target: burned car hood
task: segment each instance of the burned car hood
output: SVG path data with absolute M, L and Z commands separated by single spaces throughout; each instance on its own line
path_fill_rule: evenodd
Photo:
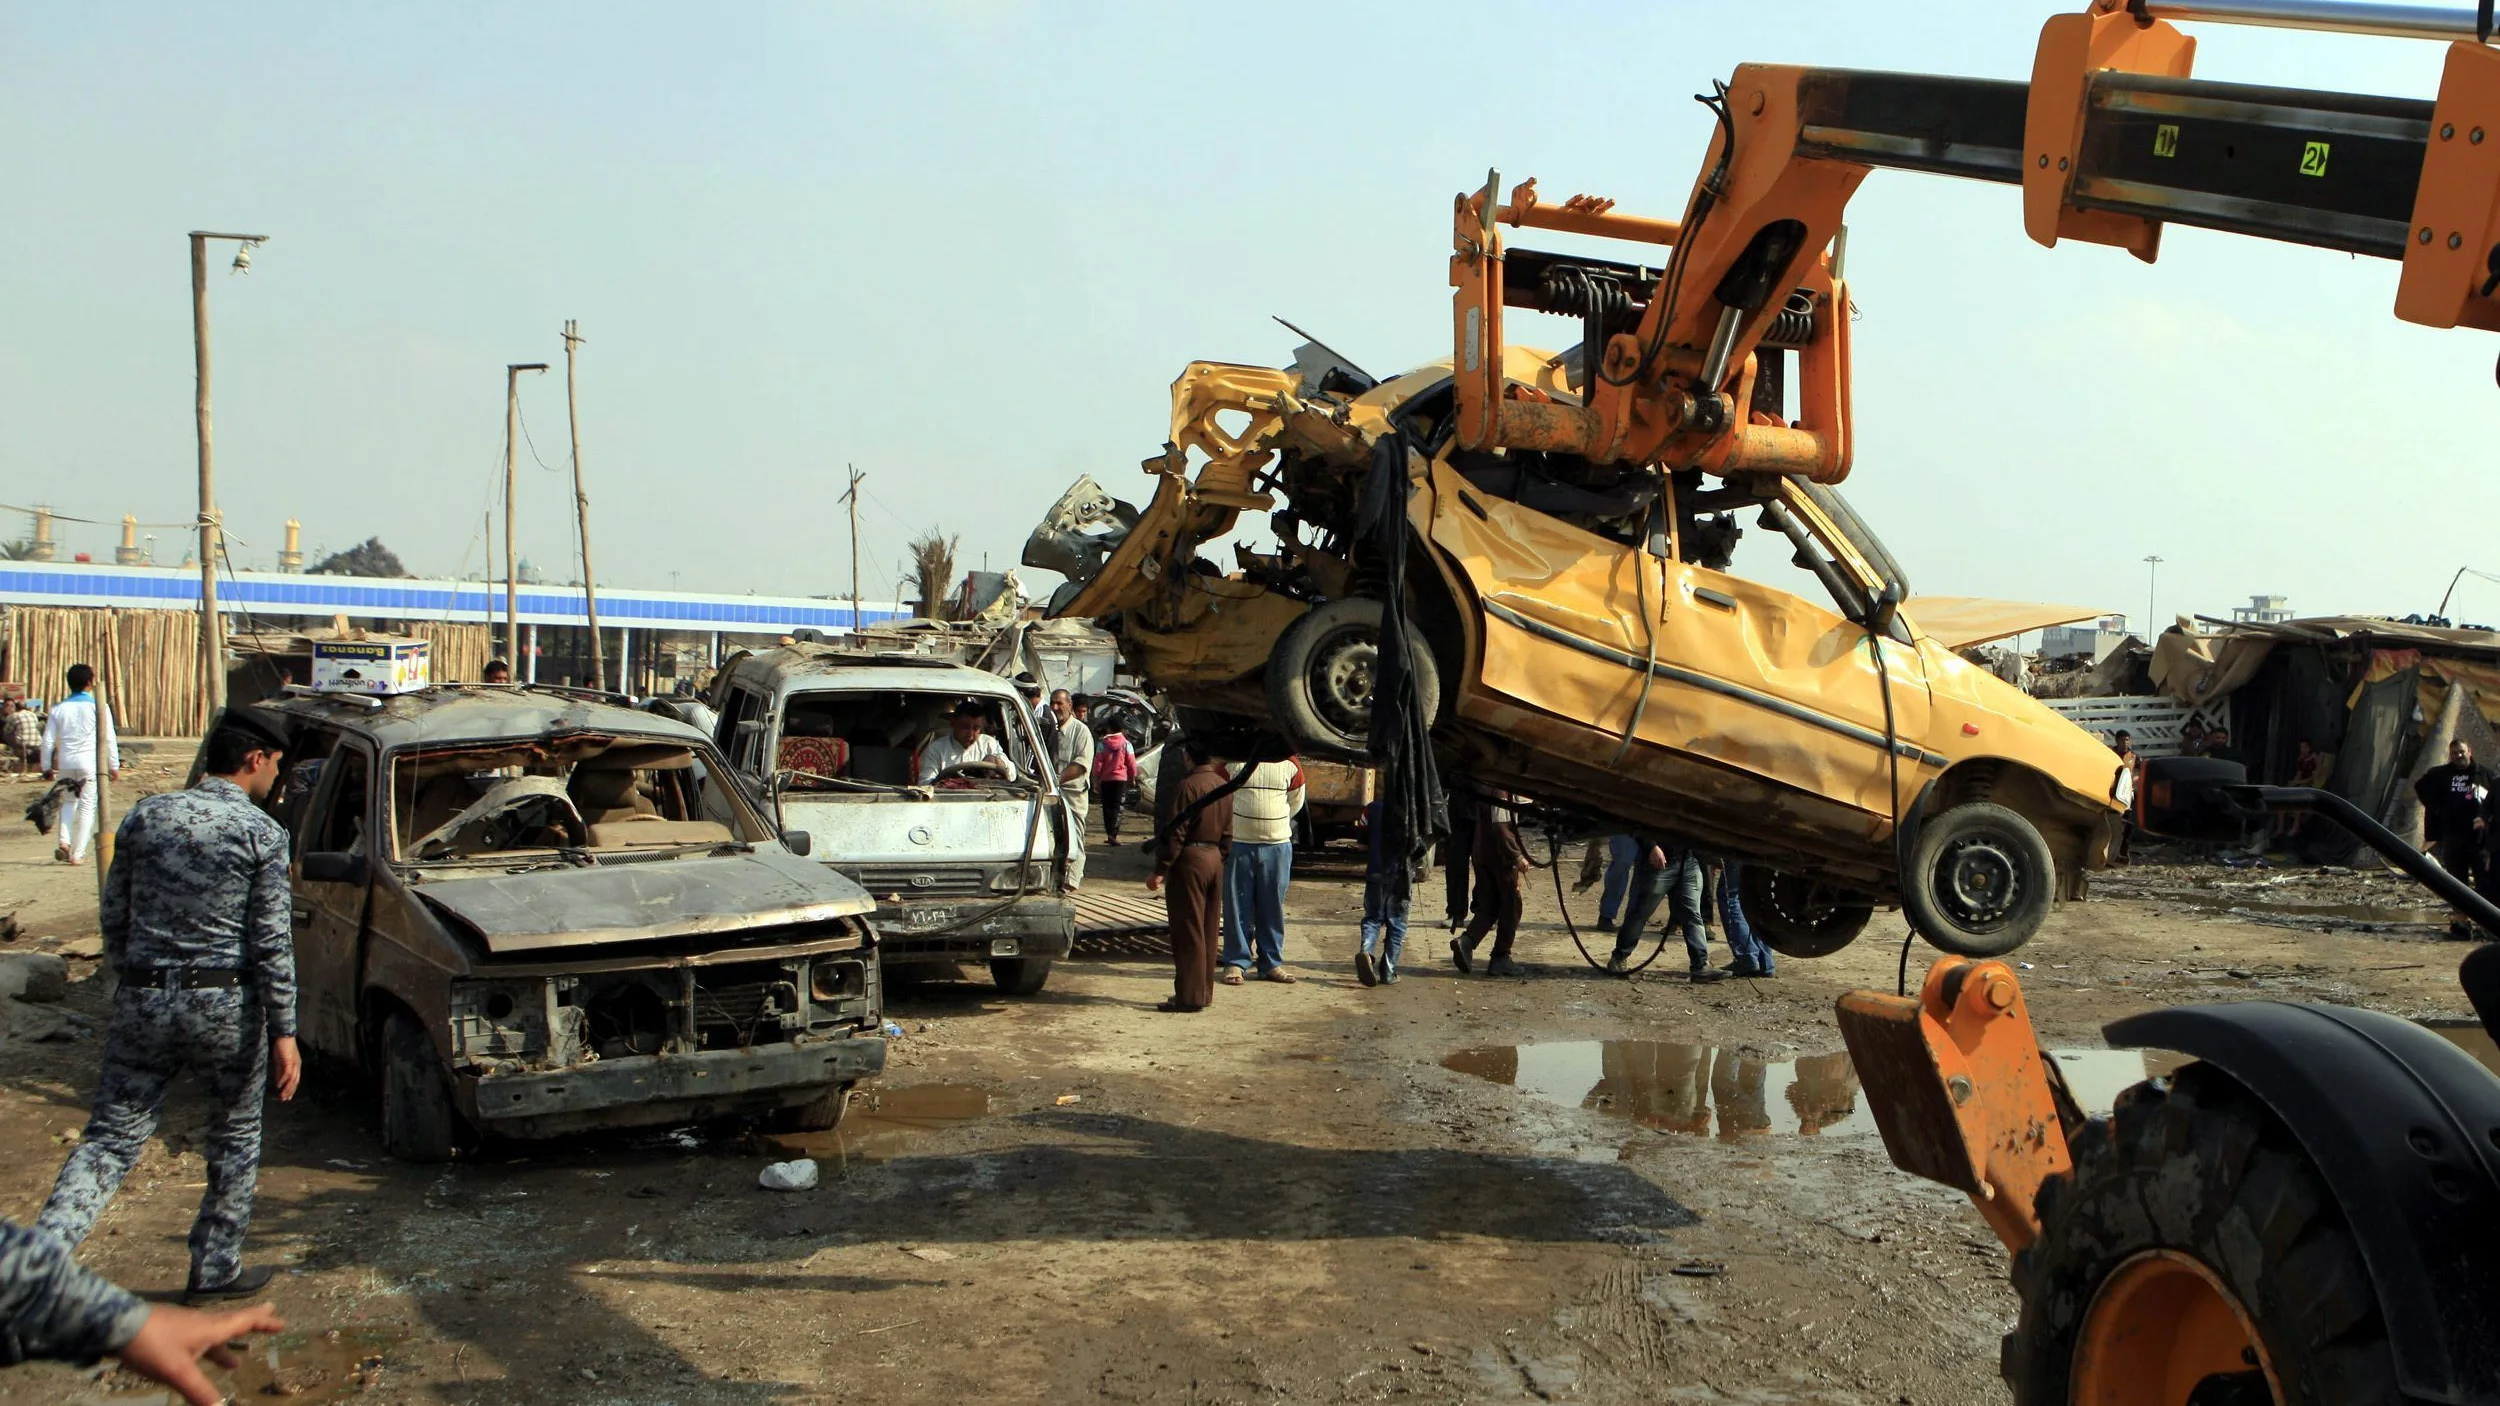
M 775 848 L 741 855 L 706 856 L 437 879 L 411 886 L 410 892 L 477 935 L 495 955 L 696 935 L 722 935 L 872 912 L 875 903 L 857 884 L 818 863 Z

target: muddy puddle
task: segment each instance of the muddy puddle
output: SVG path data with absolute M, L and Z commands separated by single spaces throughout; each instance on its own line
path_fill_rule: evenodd
M 2245 921 L 2316 930 L 2351 929 L 2374 931 L 2434 926 L 2444 928 L 2451 916 L 2445 907 L 2280 901 L 2223 892 L 2187 890 L 2147 895 L 2151 901 Z
M 1871 1136 L 1878 1130 L 1845 1051 L 1781 1061 L 1706 1045 L 1638 1040 L 1616 1040 L 1477 1047 L 1457 1051 L 1442 1062 L 1447 1069 L 1518 1089 L 1551 1105 L 1592 1110 L 1654 1130 L 1733 1139 L 1750 1135 Z M 2121 1090 L 2146 1078 L 2164 1076 L 2186 1061 L 2177 1056 L 2153 1051 L 2063 1050 L 2055 1052 L 2069 1086 L 2086 1110 L 2105 1113 Z
M 2457 1020 L 2429 1020 L 2420 1023 L 2458 1046 L 2474 1057 L 2496 1076 L 2500 1076 L 2500 1044 L 2477 1022 Z
M 1781 1061 L 1701 1044 L 1632 1040 L 1471 1047 L 1443 1059 L 1445 1069 L 1514 1088 L 1552 1105 L 1590 1110 L 1660 1131 L 1730 1139 L 1759 1134 L 1845 1137 L 1877 1134 L 1877 1127 L 1845 1051 Z M 2051 1052 L 2079 1105 L 2089 1114 L 2108 1113 L 2121 1091 L 2145 1079 L 2165 1077 L 2190 1061 L 2185 1056 L 2159 1050 L 2060 1049 Z M 2500 1076 L 2500 1047 L 2476 1022 L 2427 1020 L 2421 1024 L 2465 1050 Z
M 404 1329 L 356 1328 L 317 1332 L 289 1331 L 258 1342 L 247 1352 L 239 1353 L 229 1399 L 236 1401 L 283 1400 L 314 1404 L 340 1402 L 393 1388 L 391 1356 L 410 1336 Z M 179 1400 L 159 1387 L 141 1386 L 131 1390 L 111 1390 L 75 1400 L 123 1406 L 139 1406 Z M 133 1380 L 125 1372 L 117 1380 Z
M 929 1134 L 990 1113 L 989 1093 L 977 1086 L 935 1083 L 856 1091 L 840 1126 L 822 1133 L 773 1134 L 769 1142 L 784 1155 L 812 1157 L 822 1162 L 883 1161 L 902 1155 Z

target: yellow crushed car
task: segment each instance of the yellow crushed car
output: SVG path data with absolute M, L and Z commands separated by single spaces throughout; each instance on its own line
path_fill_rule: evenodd
M 1853 940 L 1877 905 L 1899 902 L 1920 934 L 1955 954 L 1995 956 L 2029 939 L 2058 897 L 2077 898 L 2132 800 L 2130 776 L 2110 749 L 1955 650 L 2093 611 L 1909 596 L 1902 569 L 1832 487 L 1769 473 L 1710 480 L 1550 452 L 1463 450 L 1452 432 L 1453 380 L 1446 361 L 1379 382 L 1312 343 L 1291 370 L 1196 362 L 1175 382 L 1171 442 L 1144 465 L 1155 490 L 1142 512 L 1085 478 L 1060 499 L 1026 544 L 1025 563 L 1066 574 L 1050 613 L 1094 617 L 1118 634 L 1130 665 L 1182 706 L 1258 720 L 1307 753 L 1363 760 L 1388 593 L 1404 606 L 1406 646 L 1442 765 L 1469 781 L 1748 861 L 1741 893 L 1749 919 L 1777 951 L 1821 956 Z M 1576 404 L 1577 355 L 1504 348 L 1506 393 L 1511 399 Z M 1378 503 L 1403 495 L 1407 535 L 1401 576 L 1359 526 L 1367 486 Z M 1774 545 L 1775 585 L 1729 569 L 1748 524 Z M 1275 550 L 1236 545 L 1231 571 L 1199 553 L 1264 512 Z M 1405 482 L 1369 483 L 1378 462 Z

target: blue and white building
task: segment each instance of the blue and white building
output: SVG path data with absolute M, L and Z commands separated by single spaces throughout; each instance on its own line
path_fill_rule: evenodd
M 601 630 L 612 642 L 609 660 L 651 660 L 661 648 L 682 651 L 693 645 L 715 663 L 727 649 L 771 644 L 782 635 L 809 628 L 830 636 L 911 613 L 899 602 L 861 601 L 856 614 L 848 598 L 809 598 L 601 588 L 596 596 Z M 507 605 L 503 583 L 243 572 L 219 577 L 219 607 L 231 633 L 256 625 L 342 617 L 388 630 L 393 621 L 485 623 L 500 635 Z M 197 610 L 200 603 L 200 576 L 191 568 L 24 561 L 0 563 L 0 605 Z M 588 607 L 581 587 L 522 583 L 517 592 L 517 619 L 523 634 L 513 664 L 521 678 L 539 678 L 541 660 L 587 658 Z M 559 681 L 565 671 L 550 671 L 547 681 Z

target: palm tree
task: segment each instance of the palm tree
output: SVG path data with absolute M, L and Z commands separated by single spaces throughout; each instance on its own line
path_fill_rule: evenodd
M 909 547 L 915 567 L 922 611 L 931 619 L 948 619 L 948 595 L 954 579 L 957 538 L 943 535 L 933 526 L 927 534 L 911 543 Z

